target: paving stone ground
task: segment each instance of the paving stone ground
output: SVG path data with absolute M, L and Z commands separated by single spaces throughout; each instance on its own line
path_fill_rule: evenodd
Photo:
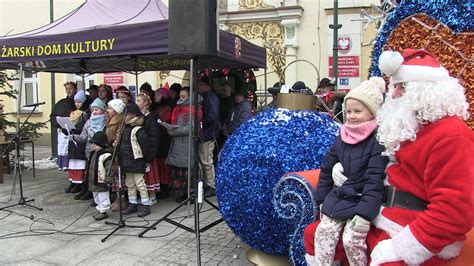
M 106 241 L 101 243 L 102 238 L 116 227 L 94 221 L 92 215 L 97 211 L 86 202 L 73 200 L 73 195 L 63 192 L 68 183 L 67 174 L 56 169 L 41 169 L 36 172 L 36 178 L 32 178 L 32 170 L 23 171 L 23 183 L 25 196 L 36 199 L 31 204 L 45 209 L 40 211 L 24 206 L 17 206 L 0 211 L 0 265 L 7 265 L 185 265 L 196 265 L 197 257 L 195 235 L 165 222 L 158 224 L 156 230 L 152 230 L 141 239 L 136 236 L 143 229 L 123 228 Z M 253 265 L 245 258 L 245 251 L 249 248 L 236 237 L 224 222 L 201 234 L 201 265 Z M 173 198 L 160 201 L 152 207 L 152 214 L 143 219 L 133 216 L 126 218 L 126 224 L 147 226 L 157 220 L 177 206 Z M 12 174 L 4 176 L 5 183 L 0 185 L 0 207 L 18 202 L 20 192 L 17 179 L 15 194 L 12 195 L 13 179 Z M 221 218 L 220 213 L 205 203 L 201 210 L 200 219 L 201 227 Z M 194 216 L 187 217 L 187 208 L 183 207 L 170 217 L 190 227 L 194 226 Z M 51 147 L 36 147 L 35 154 L 37 160 L 49 157 Z M 118 213 L 109 213 L 109 221 L 118 221 Z M 25 160 L 31 155 L 25 150 Z

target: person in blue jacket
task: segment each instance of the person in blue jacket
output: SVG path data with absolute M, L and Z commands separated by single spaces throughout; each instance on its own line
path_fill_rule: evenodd
M 320 207 L 320 221 L 313 236 L 314 240 L 314 258 L 308 264 L 323 265 L 330 265 L 334 262 L 336 249 L 342 231 L 342 243 L 350 265 L 367 265 L 367 248 L 365 240 L 370 227 L 370 222 L 375 218 L 382 203 L 384 187 L 383 182 L 388 158 L 382 155 L 384 149 L 375 138 L 377 125 L 375 117 L 383 101 L 382 93 L 385 88 L 385 83 L 382 78 L 371 78 L 350 91 L 345 98 L 344 103 L 346 119 L 335 142 L 326 155 L 322 164 L 320 177 L 317 187 L 316 202 Z M 332 176 L 332 168 L 339 163 L 343 166 L 344 174 L 349 178 L 340 186 L 335 188 Z

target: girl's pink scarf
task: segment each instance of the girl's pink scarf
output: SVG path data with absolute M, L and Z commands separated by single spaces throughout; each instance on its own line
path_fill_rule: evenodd
M 342 141 L 348 144 L 356 144 L 366 139 L 376 128 L 377 126 L 376 121 L 375 119 L 367 122 L 362 123 L 355 125 L 344 124 L 341 129 L 340 133 Z

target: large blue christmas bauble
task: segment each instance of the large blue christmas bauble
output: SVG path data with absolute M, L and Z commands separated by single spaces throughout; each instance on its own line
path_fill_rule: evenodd
M 216 185 L 217 197 L 221 213 L 226 223 L 243 242 L 254 248 L 270 254 L 277 254 L 288 255 L 290 242 L 294 227 L 289 221 L 279 217 L 272 204 L 273 192 L 276 183 L 285 173 L 308 170 L 319 168 L 325 154 L 334 141 L 339 129 L 339 125 L 326 115 L 308 111 L 292 111 L 284 109 L 273 109 L 260 113 L 245 123 L 241 125 L 239 129 L 230 136 L 224 145 L 216 171 Z

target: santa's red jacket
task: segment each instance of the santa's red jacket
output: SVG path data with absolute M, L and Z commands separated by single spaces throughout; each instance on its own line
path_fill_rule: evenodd
M 435 255 L 444 259 L 448 259 L 458 255 L 462 247 L 462 243 L 466 234 L 473 227 L 474 161 L 474 134 L 459 117 L 447 117 L 422 127 L 418 133 L 415 142 L 407 141 L 402 144 L 400 149 L 396 154 L 397 163 L 389 166 L 387 170 L 387 182 L 399 190 L 408 192 L 428 202 L 426 210 L 420 212 L 396 207 L 388 208 L 382 207 L 380 214 L 374 221 L 375 226 L 385 231 L 392 237 L 395 248 L 397 254 L 401 255 L 405 263 L 416 264 L 423 262 Z

